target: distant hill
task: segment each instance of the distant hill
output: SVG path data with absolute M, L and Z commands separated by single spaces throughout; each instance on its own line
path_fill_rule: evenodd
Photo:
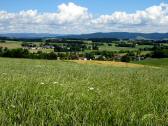
M 84 34 L 76 35 L 65 35 L 55 34 L 39 33 L 14 33 L 0 34 L 0 37 L 18 38 L 24 38 L 28 39 L 35 38 L 69 38 L 80 39 L 84 39 L 101 38 L 109 38 L 126 39 L 144 39 L 161 40 L 167 40 L 168 38 L 168 33 L 137 33 L 121 32 L 114 32 L 104 33 L 99 32 L 99 33 Z
M 23 38 L 27 39 L 42 38 L 46 38 L 51 37 L 55 38 L 56 37 L 61 36 L 63 35 L 54 34 L 40 33 L 7 33 L 5 34 L 0 34 L 0 37 L 17 38 Z
M 165 39 L 164 40 L 168 38 L 168 33 L 137 33 L 121 32 L 112 32 L 108 33 L 95 33 L 89 34 L 73 35 L 65 36 L 63 37 L 70 38 L 86 39 L 97 38 L 110 38 L 125 39 L 148 39 L 157 40 L 161 40 Z

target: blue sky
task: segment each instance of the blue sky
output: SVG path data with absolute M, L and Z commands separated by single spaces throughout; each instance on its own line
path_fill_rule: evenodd
M 145 33 L 158 32 L 168 32 L 168 0 L 70 0 L 72 1 L 66 0 L 0 0 L 0 33 L 45 33 L 68 34 L 92 33 L 95 32 L 141 32 Z
M 150 6 L 157 5 L 164 2 L 168 2 L 168 0 L 0 0 L 0 10 L 3 10 L 11 12 L 17 12 L 21 10 L 25 10 L 36 9 L 42 12 L 46 12 L 46 11 L 50 12 L 54 12 L 57 10 L 57 6 L 63 3 L 73 2 L 74 3 L 78 5 L 83 6 L 88 8 L 90 12 L 97 14 L 110 14 L 115 11 L 120 11 L 133 12 L 137 10 L 142 10 Z

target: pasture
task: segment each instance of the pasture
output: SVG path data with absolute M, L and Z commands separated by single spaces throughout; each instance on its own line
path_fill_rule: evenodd
M 156 59 L 148 59 L 138 62 L 133 62 L 139 64 L 140 64 L 153 66 L 165 68 L 168 68 L 168 58 L 158 59 L 154 58 Z
M 115 43 L 112 43 L 112 46 L 108 46 L 108 44 L 104 43 L 103 45 L 98 48 L 102 51 L 122 51 L 120 50 L 125 51 L 130 50 L 131 51 L 135 51 L 139 49 L 147 48 L 151 48 L 154 46 L 150 45 L 137 45 L 137 46 L 133 48 L 129 47 L 117 47 Z
M 168 123 L 168 69 L 161 69 L 163 68 L 156 69 L 149 66 L 137 67 L 123 67 L 112 65 L 105 65 L 92 63 L 82 64 L 70 61 L 60 61 L 38 60 L 19 59 L 1 58 L 0 59 L 0 125 L 45 125 L 61 125 L 59 126 L 68 125 L 106 125 L 123 126 L 130 125 L 134 126 L 141 125 L 167 125 Z
M 21 44 L 23 42 L 15 41 L 7 41 L 4 43 L 0 43 L 0 47 L 4 47 L 5 48 L 6 47 L 10 49 L 21 48 L 22 47 Z

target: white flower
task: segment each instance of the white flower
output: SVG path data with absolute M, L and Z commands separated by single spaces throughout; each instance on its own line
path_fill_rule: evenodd
M 12 108 L 16 108 L 15 105 L 12 104 L 11 106 Z
M 142 118 L 142 120 L 145 120 L 154 118 L 156 116 L 153 114 L 145 114 Z
M 2 73 L 2 75 L 7 75 L 7 73 Z
M 44 83 L 42 82 L 39 84 L 44 85 Z
M 41 68 L 43 66 L 39 65 L 36 65 L 37 68 Z
M 53 84 L 58 84 L 58 82 L 53 82 Z
M 90 89 L 91 91 L 95 89 L 93 87 L 89 87 L 89 91 Z

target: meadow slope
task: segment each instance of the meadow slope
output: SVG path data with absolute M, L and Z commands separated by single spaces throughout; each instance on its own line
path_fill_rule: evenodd
M 168 69 L 157 69 L 150 67 L 121 67 L 104 65 L 88 64 L 80 64 L 69 61 L 58 61 L 36 60 L 18 59 L 0 58 L 0 125 L 45 125 L 61 125 L 59 126 L 68 125 L 112 125 L 116 126 L 137 125 L 168 125 Z

